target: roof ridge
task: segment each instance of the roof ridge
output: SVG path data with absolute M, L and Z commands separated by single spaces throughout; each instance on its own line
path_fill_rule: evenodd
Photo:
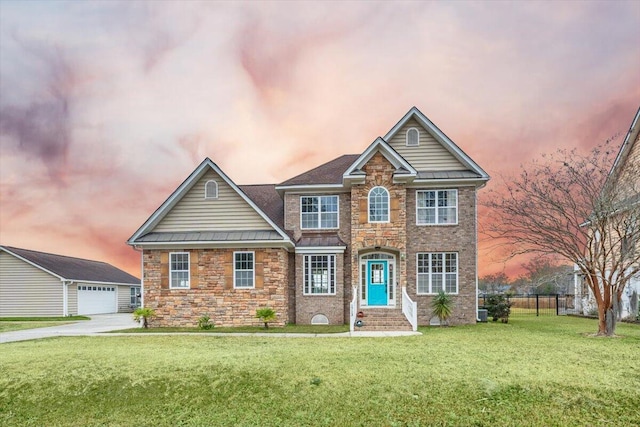
M 105 261 L 100 261 L 77 257 L 67 255 L 57 254 L 53 253 L 21 248 L 4 245 L 0 245 L 0 247 L 5 249 L 23 251 L 38 254 L 61 257 L 71 259 L 88 262 L 103 264 L 113 266 Z
M 311 169 L 309 169 L 299 174 L 285 180 L 275 185 L 280 186 L 278 185 L 283 185 L 283 183 L 291 181 L 303 175 L 308 174 L 321 168 L 344 157 L 353 157 L 355 156 L 356 158 L 360 156 L 360 154 L 343 154 L 339 156 L 329 160 Z

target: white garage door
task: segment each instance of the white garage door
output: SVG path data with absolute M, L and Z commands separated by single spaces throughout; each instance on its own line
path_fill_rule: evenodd
M 78 315 L 96 314 L 113 313 L 117 312 L 116 286 L 87 286 L 83 285 L 78 287 L 78 293 L 77 297 L 78 305 Z

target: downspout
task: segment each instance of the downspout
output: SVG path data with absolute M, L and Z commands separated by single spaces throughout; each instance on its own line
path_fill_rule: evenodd
M 143 248 L 139 248 L 136 246 L 132 246 L 134 250 L 141 253 L 141 265 L 140 292 L 140 307 L 143 308 L 144 306 L 144 250 Z
M 63 290 L 63 315 L 64 317 L 69 316 L 69 311 L 68 302 L 69 294 L 68 287 L 73 284 L 73 281 L 66 281 L 63 279 L 61 279 Z
M 475 303 L 476 311 L 475 309 L 476 317 L 476 322 L 480 322 L 478 312 L 479 308 L 478 303 L 478 246 L 478 223 L 477 192 L 477 188 L 474 193 L 475 203 L 474 201 L 475 218 L 474 222 L 475 234 Z

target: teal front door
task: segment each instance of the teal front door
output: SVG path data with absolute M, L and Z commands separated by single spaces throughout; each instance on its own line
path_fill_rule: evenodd
M 376 260 L 369 260 L 367 263 L 367 304 L 370 306 L 384 306 L 388 305 L 388 261 Z

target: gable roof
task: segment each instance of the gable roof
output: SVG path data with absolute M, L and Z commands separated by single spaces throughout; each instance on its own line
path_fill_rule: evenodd
M 489 180 L 489 175 L 465 153 L 414 105 L 400 120 L 383 138 L 386 142 L 392 139 L 397 133 L 409 120 L 413 118 L 443 146 L 447 150 L 459 161 L 469 169 L 479 175 L 480 179 Z
M 284 202 L 276 190 L 276 184 L 258 184 L 256 185 L 240 185 L 239 188 L 280 228 L 284 230 Z
M 253 200 L 224 173 L 213 161 L 207 157 L 168 198 L 127 241 L 130 246 L 140 242 L 138 239 L 148 233 L 152 232 L 154 228 L 198 181 L 206 172 L 212 169 L 248 204 L 281 236 L 281 240 L 292 243 L 288 234 L 283 231 L 283 227 L 276 222 L 259 207 L 257 203 Z M 273 213 L 275 217 L 275 212 L 278 208 L 271 195 L 263 197 L 256 194 L 258 191 L 248 190 L 253 193 L 262 205 L 262 207 Z
M 139 285 L 141 280 L 105 262 L 89 260 L 54 254 L 6 246 L 0 246 L 0 249 L 22 260 L 63 280 L 72 281 L 133 285 Z
M 282 187 L 298 185 L 307 185 L 334 184 L 341 185 L 344 173 L 360 155 L 356 154 L 350 154 L 348 155 L 343 155 L 339 157 L 301 174 L 287 180 L 277 185 L 278 188 Z
M 361 174 L 361 168 L 379 151 L 396 169 L 396 174 L 400 174 L 404 176 L 417 176 L 417 171 L 400 155 L 382 138 L 378 137 L 350 166 L 343 174 L 343 178 L 351 177 L 355 176 L 359 177 Z

